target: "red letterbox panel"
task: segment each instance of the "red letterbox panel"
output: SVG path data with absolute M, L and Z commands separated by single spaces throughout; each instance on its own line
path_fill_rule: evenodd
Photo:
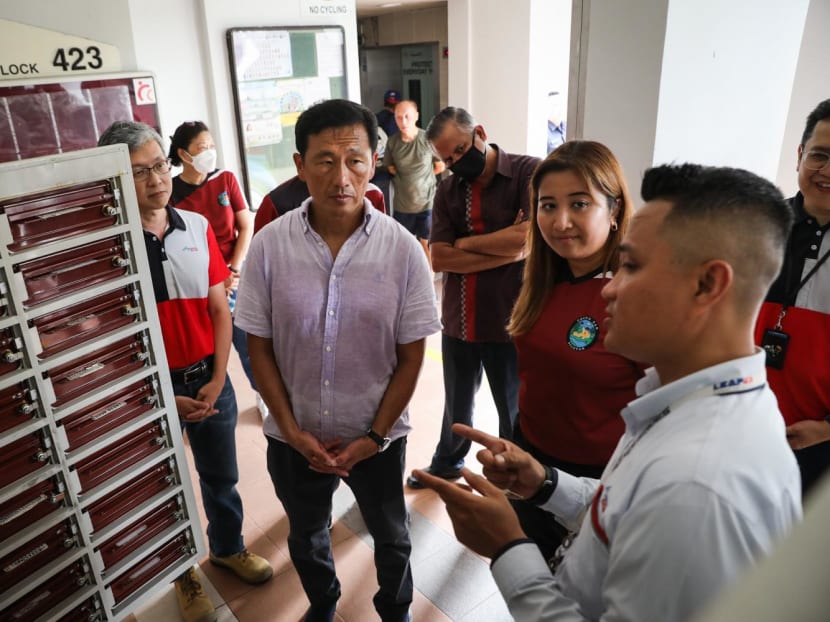
M 70 549 L 79 545 L 79 540 L 76 527 L 71 520 L 66 520 L 44 531 L 0 559 L 0 591 L 4 591 L 21 582 L 31 576 L 41 568 L 60 557 Z
M 126 438 L 122 439 L 96 452 L 89 457 L 77 463 L 73 468 L 77 472 L 81 487 L 81 491 L 88 491 L 115 476 L 124 472 L 145 458 L 163 450 L 167 443 L 167 438 L 164 421 L 160 420 L 141 427 Z
M 120 237 L 116 236 L 17 264 L 14 269 L 22 274 L 29 297 L 23 304 L 28 306 L 56 298 L 98 283 L 116 279 L 126 274 L 130 264 L 127 245 Z
M 182 503 L 177 497 L 169 500 L 120 531 L 99 547 L 99 551 L 105 567 L 109 568 L 144 546 L 154 538 L 169 528 L 182 521 L 186 516 L 182 509 Z
M 142 333 L 117 341 L 70 362 L 54 368 L 45 374 L 51 379 L 56 399 L 55 405 L 61 405 L 107 383 L 127 375 L 144 366 L 148 358 L 146 338 Z
M 116 521 L 128 517 L 133 510 L 152 498 L 166 490 L 176 486 L 178 482 L 174 467 L 175 463 L 171 460 L 167 460 L 153 467 L 128 481 L 111 494 L 87 507 L 86 510 L 95 531 L 99 531 Z
M 137 299 L 137 292 L 130 287 L 120 289 L 83 301 L 71 306 L 29 321 L 29 325 L 36 328 L 43 350 L 38 356 L 44 358 L 91 340 L 134 322 L 140 311 Z
M 158 548 L 138 562 L 109 586 L 112 592 L 115 603 L 119 603 L 156 577 L 160 575 L 178 562 L 187 558 L 195 552 L 188 534 L 182 533 Z
M 54 477 L 33 485 L 27 490 L 0 504 L 0 541 L 5 540 L 37 521 L 60 509 L 63 505 L 65 494 L 65 487 L 58 477 Z
M 67 599 L 83 589 L 92 582 L 89 564 L 84 560 L 79 560 L 53 576 L 43 583 L 32 590 L 0 612 L 0 620 L 11 622 L 33 622 Z
M 4 432 L 29 421 L 39 415 L 39 407 L 37 391 L 30 386 L 29 382 L 23 381 L 0 391 L 0 432 Z
M 0 331 L 0 376 L 16 371 L 21 367 L 24 356 L 22 339 L 15 335 L 14 331 L 11 327 Z
M 0 489 L 38 470 L 53 459 L 51 448 L 51 440 L 40 433 L 33 433 L 25 436 L 11 443 L 0 448 Z
M 56 621 L 59 622 L 101 622 L 106 618 L 100 602 L 96 595 L 87 599 Z
M 13 241 L 7 247 L 13 252 L 114 225 L 118 219 L 118 209 L 115 205 L 115 198 L 110 184 L 105 181 L 98 181 L 7 200 L 0 203 L 0 213 L 4 212 L 7 216 Z
M 7 315 L 9 311 L 8 286 L 4 280 L 4 275 L 2 270 L 0 270 L 0 317 L 3 317 Z
M 74 450 L 95 439 L 103 436 L 108 432 L 140 416 L 153 408 L 157 400 L 155 381 L 151 377 L 130 385 L 117 393 L 63 418 L 58 423 L 64 430 L 69 444 L 67 449 Z

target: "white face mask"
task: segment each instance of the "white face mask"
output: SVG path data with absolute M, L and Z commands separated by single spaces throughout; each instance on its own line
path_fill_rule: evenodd
M 190 163 L 194 168 L 195 170 L 202 174 L 210 174 L 216 167 L 217 154 L 216 149 L 207 149 L 194 156 L 187 154 L 192 158 Z

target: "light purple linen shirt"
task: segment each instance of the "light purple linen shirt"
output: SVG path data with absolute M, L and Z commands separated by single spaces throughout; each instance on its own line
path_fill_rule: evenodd
M 272 222 L 254 236 L 241 277 L 235 312 L 235 324 L 250 334 L 273 340 L 274 353 L 298 426 L 324 442 L 341 438 L 345 443 L 365 435 L 372 423 L 397 363 L 396 344 L 408 344 L 441 330 L 432 278 L 423 249 L 412 235 L 391 218 L 379 213 L 364 199 L 364 223 L 347 239 L 334 260 L 327 245 L 308 223 L 309 198 L 303 205 Z M 406 435 L 410 429 L 406 408 L 388 435 L 394 440 Z M 274 419 L 269 414 L 264 423 L 265 435 L 285 441 Z

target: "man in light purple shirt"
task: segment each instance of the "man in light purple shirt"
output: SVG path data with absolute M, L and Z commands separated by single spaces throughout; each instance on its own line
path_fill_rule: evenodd
M 351 487 L 373 540 L 379 588 L 373 602 L 383 622 L 408 621 L 412 594 L 409 535 L 402 483 L 408 422 L 407 408 L 423 361 L 426 337 L 440 329 L 431 275 L 421 246 L 402 226 L 373 208 L 363 195 L 375 168 L 376 118 L 370 110 L 346 100 L 329 100 L 311 107 L 299 116 L 295 129 L 297 152 L 294 157 L 299 177 L 307 183 L 311 196 L 299 207 L 268 225 L 254 239 L 242 275 L 236 307 L 236 323 L 249 334 L 248 342 L 254 377 L 271 413 L 263 425 L 268 441 L 268 467 L 276 492 L 290 520 L 289 552 L 311 604 L 304 620 L 332 620 L 341 588 L 335 573 L 327 524 L 331 510 L 331 497 L 341 478 Z

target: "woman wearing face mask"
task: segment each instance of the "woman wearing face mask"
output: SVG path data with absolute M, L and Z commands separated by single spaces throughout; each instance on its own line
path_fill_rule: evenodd
M 253 218 L 236 178 L 232 172 L 216 168 L 217 152 L 208 127 L 201 121 L 181 123 L 171 138 L 169 157 L 174 165 L 182 167 L 182 172 L 173 179 L 171 202 L 175 207 L 195 212 L 204 216 L 211 224 L 224 259 L 231 273 L 225 283 L 230 307 L 234 307 L 240 271 L 248 250 L 253 233 Z M 233 342 L 252 387 L 256 391 L 247 351 L 246 334 L 233 326 Z
M 635 397 L 634 385 L 642 375 L 642 366 L 604 349 L 604 321 L 606 304 L 599 293 L 618 266 L 618 246 L 628 224 L 633 208 L 621 167 L 607 146 L 591 141 L 569 141 L 558 147 L 539 164 L 531 179 L 530 225 L 523 283 L 508 326 L 517 348 L 520 383 L 519 416 L 513 439 L 546 465 L 558 468 L 576 476 L 599 477 L 624 430 L 620 410 Z M 525 532 L 535 540 L 546 559 L 551 559 L 567 531 L 536 506 L 549 499 L 554 485 L 547 485 L 532 499 L 513 502 Z

